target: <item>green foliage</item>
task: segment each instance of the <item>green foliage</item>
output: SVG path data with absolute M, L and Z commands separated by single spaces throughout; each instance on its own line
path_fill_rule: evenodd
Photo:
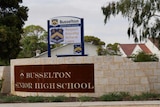
M 44 102 L 45 101 L 45 97 L 39 96 L 28 96 L 27 98 L 27 102 L 32 102 L 30 103 L 39 102 Z
M 39 37 L 37 38 L 42 40 L 42 41 L 47 39 L 47 31 L 46 33 L 45 29 L 38 25 L 28 25 L 30 26 L 26 26 L 23 30 L 23 34 L 22 35 L 23 37 L 28 36 L 34 36 Z
M 109 56 L 110 55 L 118 55 L 119 49 L 118 44 L 119 46 L 119 43 L 115 43 L 113 44 L 108 44 L 106 48 L 107 48 Z
M 97 46 L 97 52 L 99 56 L 104 55 L 108 54 L 107 53 L 106 49 L 105 49 L 101 46 Z
M 3 102 L 8 103 L 23 102 L 24 102 L 23 98 L 18 96 L 7 96 L 3 98 Z
M 82 96 L 78 98 L 79 101 L 84 102 L 88 101 L 92 101 L 92 97 L 84 96 Z
M 47 50 L 47 42 L 46 44 L 47 35 L 46 31 L 40 26 L 30 25 L 31 26 L 26 26 L 28 27 L 24 28 L 24 32 L 22 36 L 22 38 L 20 42 L 22 47 L 20 48 L 22 48 L 18 56 L 18 58 L 28 58 L 32 57 L 36 55 L 36 50 L 40 50 L 40 52 L 43 52 Z
M 160 94 L 153 93 L 147 92 L 145 92 L 139 95 L 136 95 L 132 96 L 132 100 L 136 101 L 143 100 L 155 100 L 160 98 Z
M 59 96 L 55 97 L 53 96 L 49 98 L 49 101 L 52 102 L 63 102 L 68 98 L 64 96 Z
M 155 61 L 159 61 L 158 57 L 155 55 L 150 54 L 146 54 L 146 53 L 142 51 L 143 52 L 139 52 L 138 54 L 132 56 L 133 61 L 138 62 L 146 62 Z
M 84 39 L 85 42 L 89 42 L 95 45 L 100 46 L 98 45 L 102 46 L 100 45 L 105 45 L 105 42 L 101 41 L 99 38 L 92 36 L 85 36 Z
M 8 60 L 4 59 L 0 59 L 0 66 L 9 66 L 9 64 L 10 64 Z
M 38 40 L 37 36 L 27 36 L 25 37 L 21 40 L 22 48 L 21 52 L 20 52 L 18 57 L 25 58 L 27 58 L 35 56 L 35 52 L 37 48 L 38 44 L 37 45 Z
M 106 49 L 103 48 L 104 45 L 105 47 L 105 42 L 101 41 L 99 38 L 92 36 L 85 36 L 84 39 L 85 42 L 88 42 L 93 44 L 97 46 L 97 54 L 100 55 L 106 55 Z
M 2 88 L 3 82 L 4 80 L 2 78 L 0 81 L 0 93 Z
M 100 99 L 100 100 L 105 101 L 118 101 L 129 100 L 131 96 L 130 95 L 129 93 L 125 92 L 112 92 L 114 93 L 109 93 L 101 96 Z
M 8 64 L 10 59 L 16 58 L 20 50 L 20 44 L 19 42 L 21 38 L 21 33 L 23 32 L 22 28 L 24 24 L 24 21 L 26 21 L 28 16 L 27 14 L 28 10 L 28 8 L 21 5 L 19 4 L 22 3 L 22 0 L 11 0 L 13 1 L 7 0 L 1 0 L 0 3 L 0 36 L 0 58 L 6 65 Z
M 131 95 L 127 92 L 111 92 L 113 93 L 109 93 L 96 98 L 94 97 L 84 96 L 78 97 L 73 99 L 72 97 L 70 98 L 71 97 L 59 96 L 55 97 L 53 96 L 49 97 L 37 96 L 32 96 L 24 97 L 9 95 L 4 95 L 0 94 L 0 103 L 22 103 L 20 102 L 26 103 L 31 102 L 29 103 L 42 102 L 57 102 L 74 101 L 79 101 L 83 102 L 88 101 L 135 101 L 152 100 L 160 100 L 160 94 L 148 92 L 145 92 L 141 94 L 137 95 Z
M 107 6 L 103 6 L 102 9 L 103 13 L 105 17 L 104 22 L 107 23 L 111 16 L 115 16 L 121 14 L 123 17 L 128 18 L 129 23 L 129 27 L 127 31 L 129 37 L 132 35 L 135 41 L 136 42 L 141 41 L 145 38 L 149 37 L 153 37 L 154 38 L 159 37 L 160 32 L 159 28 L 160 30 L 160 1 L 158 0 L 120 0 L 117 2 L 114 1 L 109 3 L 108 4 Z M 140 35 L 139 37 L 137 36 Z

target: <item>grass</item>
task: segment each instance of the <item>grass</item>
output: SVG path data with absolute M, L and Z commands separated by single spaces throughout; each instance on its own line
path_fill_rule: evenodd
M 127 92 L 111 92 L 113 93 L 109 93 L 96 98 L 94 97 L 85 96 L 75 97 L 55 96 L 57 97 L 53 96 L 49 97 L 37 96 L 32 96 L 24 97 L 9 95 L 4 95 L 0 94 L 0 103 L 28 103 L 45 102 L 73 102 L 80 101 L 78 102 L 94 101 L 136 101 L 153 100 L 160 100 L 160 94 L 152 93 L 149 92 L 143 93 L 139 95 L 131 95 Z

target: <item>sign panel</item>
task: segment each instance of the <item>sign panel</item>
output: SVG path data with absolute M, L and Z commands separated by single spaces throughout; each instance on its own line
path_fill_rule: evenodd
M 49 21 L 49 30 L 50 40 L 50 44 L 60 43 L 64 44 L 65 43 L 81 43 L 81 25 L 82 27 L 81 19 L 76 17 L 62 16 L 61 17 L 57 17 L 53 18 Z
M 32 92 L 94 92 L 94 64 L 54 64 L 52 65 L 29 65 L 15 66 L 14 70 L 15 80 L 15 91 Z

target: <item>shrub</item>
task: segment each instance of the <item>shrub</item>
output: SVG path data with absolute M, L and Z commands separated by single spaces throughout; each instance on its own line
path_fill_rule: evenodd
M 136 95 L 132 96 L 132 100 L 148 100 L 159 99 L 160 97 L 160 95 L 155 93 L 146 92 L 139 95 Z
M 155 62 L 159 61 L 158 57 L 154 54 L 155 55 L 151 54 L 146 54 L 146 53 L 142 51 L 143 52 L 139 52 L 137 55 L 133 55 L 132 58 L 134 62 L 144 62 L 157 61 Z
M 100 97 L 101 100 L 104 101 L 118 101 L 122 100 L 121 96 L 118 95 L 118 93 L 108 93 L 110 94 L 106 94 Z
M 64 102 L 67 98 L 68 97 L 62 96 L 56 96 L 58 97 L 51 96 L 53 97 L 49 97 L 49 101 L 52 102 Z
M 8 103 L 20 102 L 24 102 L 25 101 L 21 98 L 23 97 L 15 96 L 5 96 L 7 97 L 3 97 L 3 102 Z
M 105 101 L 117 101 L 130 100 L 131 98 L 131 97 L 128 92 L 112 92 L 114 93 L 109 93 L 104 95 L 100 97 L 100 100 Z
M 1 79 L 0 82 L 0 93 L 2 88 L 3 83 L 3 79 Z
M 39 96 L 28 96 L 27 99 L 28 102 L 44 102 L 45 101 L 45 97 Z
M 82 102 L 91 101 L 93 99 L 90 97 L 86 96 L 82 96 L 77 99 Z

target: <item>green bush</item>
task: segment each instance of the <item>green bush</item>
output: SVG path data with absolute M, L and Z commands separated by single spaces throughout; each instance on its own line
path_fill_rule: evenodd
M 82 102 L 91 101 L 92 99 L 92 97 L 84 96 L 82 96 L 77 99 Z
M 146 92 L 139 95 L 136 95 L 132 96 L 132 100 L 137 100 L 135 101 L 142 100 L 155 100 L 160 98 L 160 94 L 158 94 L 154 93 Z
M 3 79 L 1 79 L 0 82 L 0 93 L 2 88 L 3 83 Z
M 134 62 L 152 62 L 150 61 L 158 62 L 159 61 L 158 57 L 154 54 L 146 54 L 146 53 L 142 51 L 142 52 L 137 53 L 139 54 L 133 55 L 132 54 L 132 58 Z
M 30 96 L 26 97 L 28 102 L 33 102 L 31 103 L 38 102 L 44 102 L 45 101 L 45 97 L 39 96 Z
M 101 100 L 104 101 L 118 101 L 122 100 L 121 96 L 118 95 L 120 94 L 113 92 L 115 93 L 112 93 L 106 94 L 100 97 Z
M 49 101 L 52 102 L 64 102 L 67 98 L 68 97 L 62 96 L 56 96 L 58 97 L 51 96 L 53 97 L 49 97 Z
M 103 95 L 100 97 L 94 98 L 96 97 L 83 96 L 79 97 L 75 99 L 76 98 L 72 99 L 73 98 L 69 99 L 69 98 L 64 96 L 60 96 L 54 97 L 55 96 L 50 97 L 36 96 L 21 97 L 19 96 L 6 95 L 0 94 L 0 103 L 18 103 L 16 102 L 20 103 L 22 102 L 26 103 L 31 102 L 31 103 L 38 102 L 57 102 L 74 101 L 79 101 L 83 102 L 88 101 L 134 101 L 151 100 L 160 100 L 160 94 L 153 93 L 147 92 L 143 93 L 139 95 L 135 95 L 131 96 L 128 92 L 113 92 L 111 93 L 110 93 Z
M 130 100 L 131 98 L 130 94 L 127 92 L 112 92 L 114 93 L 109 93 L 104 95 L 100 97 L 100 100 L 105 101 L 117 101 Z
M 16 96 L 5 96 L 7 97 L 3 97 L 3 101 L 1 102 L 9 103 L 22 102 L 24 102 L 24 99 L 22 97 Z

